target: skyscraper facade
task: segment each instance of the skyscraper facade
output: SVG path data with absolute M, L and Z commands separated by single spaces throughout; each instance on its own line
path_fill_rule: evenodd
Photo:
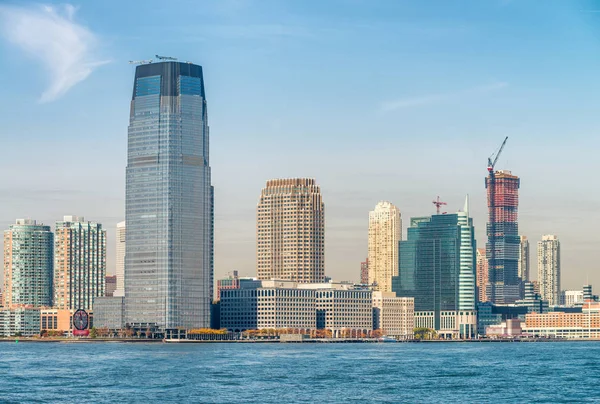
M 556 235 L 544 235 L 538 243 L 538 280 L 542 299 L 548 301 L 549 305 L 560 305 L 561 285 L 560 243 Z
M 91 310 L 93 306 L 93 298 L 105 295 L 106 257 L 106 230 L 102 230 L 102 225 L 94 222 L 85 222 L 83 217 L 71 216 L 64 216 L 63 221 L 56 222 L 54 250 L 54 307 L 61 309 L 78 309 Z
M 415 297 L 415 326 L 425 326 L 451 336 L 471 337 L 476 333 L 475 256 L 476 246 L 472 220 L 468 215 L 468 205 L 464 211 L 453 214 L 434 215 L 430 217 L 411 218 L 407 240 L 400 242 L 400 257 L 399 274 L 393 280 L 393 291 L 400 297 Z
M 488 298 L 491 302 L 500 304 L 513 303 L 520 298 L 522 289 L 521 281 L 518 275 L 518 265 L 520 238 L 518 232 L 518 191 L 520 184 L 519 178 L 507 170 L 501 170 L 487 176 L 486 180 L 488 211 L 487 238 L 486 252 L 488 260 L 488 270 L 489 278 L 486 293 Z
M 11 225 L 8 230 L 4 230 L 4 307 L 14 307 L 22 305 L 31 305 L 35 307 L 51 306 L 53 297 L 53 234 L 49 226 L 38 225 L 35 220 L 27 219 L 17 219 L 15 224 Z
M 167 330 L 178 328 L 201 328 L 210 326 L 211 283 L 213 268 L 213 197 L 209 159 L 209 129 L 202 67 L 194 64 L 169 61 L 139 65 L 136 69 L 130 112 L 126 177 L 126 245 L 124 278 L 125 300 L 125 322 L 134 326 L 152 325 Z
M 478 299 L 480 302 L 484 302 L 488 301 L 486 291 L 486 286 L 488 282 L 488 263 L 486 255 L 486 252 L 484 248 L 477 248 L 476 259 L 476 275 L 477 283 Z
M 374 210 L 369 213 L 368 257 L 369 284 L 374 285 L 375 290 L 386 292 L 392 292 L 392 277 L 398 275 L 399 251 L 399 243 L 402 238 L 402 223 L 400 210 L 394 205 L 387 201 L 382 201 L 377 204 Z
M 360 283 L 364 285 L 368 284 L 369 280 L 368 265 L 368 258 L 363 262 L 361 262 L 360 279 Z
M 276 179 L 267 181 L 266 187 L 262 189 L 260 199 L 257 208 L 257 271 L 258 279 L 265 280 L 273 279 L 282 280 L 291 280 L 303 283 L 323 282 L 325 278 L 324 271 L 324 205 L 320 191 L 314 179 L 300 178 L 293 179 Z
M 529 282 L 530 270 L 530 250 L 529 241 L 526 236 L 520 236 L 520 243 L 518 263 L 518 276 L 522 282 Z
M 124 277 L 125 259 L 126 237 L 126 228 L 125 221 L 117 223 L 116 234 L 116 263 L 115 268 L 116 284 L 116 288 L 112 296 L 119 297 L 124 297 Z

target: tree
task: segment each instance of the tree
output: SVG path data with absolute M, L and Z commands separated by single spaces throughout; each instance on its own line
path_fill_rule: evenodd
M 435 330 L 429 328 L 423 327 L 417 327 L 413 329 L 414 335 L 414 339 L 419 340 L 429 340 L 437 338 L 437 334 Z
M 90 330 L 90 335 L 89 333 L 90 338 L 94 338 L 93 339 L 97 337 L 98 335 L 98 333 L 96 327 L 92 327 Z

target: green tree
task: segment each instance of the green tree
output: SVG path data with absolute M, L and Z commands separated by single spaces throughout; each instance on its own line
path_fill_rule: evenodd
M 91 338 L 96 338 L 98 336 L 98 332 L 96 328 L 97 327 L 92 327 L 90 330 L 90 334 L 89 334 Z

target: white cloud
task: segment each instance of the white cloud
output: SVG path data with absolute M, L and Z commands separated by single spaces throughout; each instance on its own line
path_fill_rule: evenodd
M 495 82 L 495 83 L 450 93 L 443 93 L 426 95 L 422 96 L 403 98 L 391 101 L 381 103 L 380 107 L 380 111 L 384 113 L 400 109 L 425 105 L 427 105 L 459 98 L 466 96 L 473 96 L 494 91 L 499 90 L 508 86 L 508 83 L 504 82 Z
M 73 5 L 65 5 L 59 8 L 51 6 L 33 7 L 0 6 L 0 26 L 2 35 L 6 40 L 20 48 L 24 52 L 41 63 L 50 76 L 50 84 L 40 97 L 40 102 L 48 102 L 59 98 L 75 85 L 88 77 L 95 68 L 108 62 L 96 59 L 94 49 L 97 43 L 97 38 L 88 28 L 73 21 L 77 10 Z

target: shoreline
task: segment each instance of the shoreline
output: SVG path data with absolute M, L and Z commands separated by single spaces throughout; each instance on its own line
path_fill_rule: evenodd
M 130 339 L 88 338 L 74 339 L 76 338 L 34 338 L 20 337 L 18 338 L 1 338 L 0 343 L 156 343 L 179 344 L 206 344 L 223 343 L 227 344 L 236 343 L 271 343 L 294 344 L 306 343 L 311 344 L 329 344 L 333 343 L 338 344 L 356 344 L 365 343 L 370 344 L 393 343 L 407 343 L 411 344 L 422 343 L 428 344 L 443 343 L 509 343 L 564 342 L 600 342 L 600 339 L 552 339 L 548 338 L 526 339 L 482 339 L 460 340 L 414 340 L 390 342 L 384 342 L 373 340 L 331 339 L 309 339 L 301 341 L 283 341 L 272 339 L 258 340 L 198 340 L 176 339 L 172 340 L 152 339 L 142 339 L 134 338 Z

